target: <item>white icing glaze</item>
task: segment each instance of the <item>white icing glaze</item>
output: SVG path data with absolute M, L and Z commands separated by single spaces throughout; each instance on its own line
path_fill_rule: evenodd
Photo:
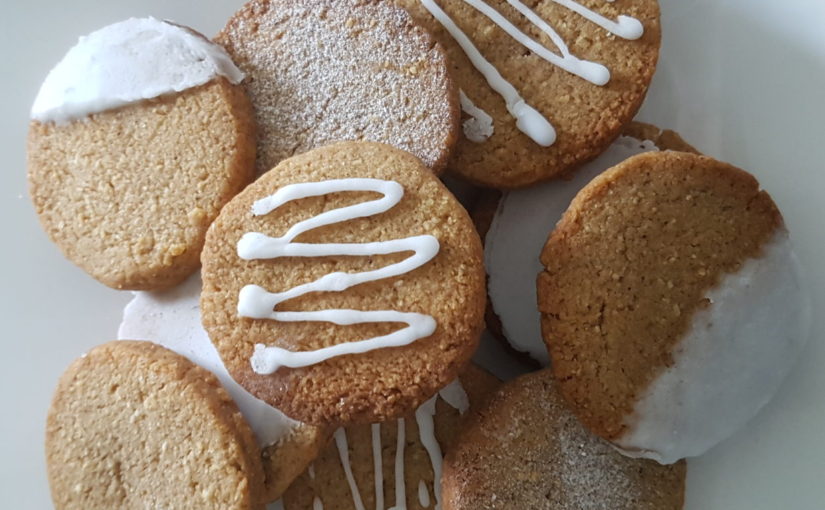
M 388 510 L 406 510 L 405 460 L 404 454 L 406 441 L 406 425 L 404 417 L 397 420 L 397 435 L 394 470 L 395 480 L 395 505 Z
M 371 433 L 373 458 L 374 480 L 374 484 L 375 504 L 376 510 L 384 510 L 383 468 L 382 461 L 381 426 L 379 423 L 371 424 Z
M 356 510 L 365 510 L 358 487 L 353 475 L 350 461 L 346 431 L 342 428 L 338 428 L 334 434 L 335 443 L 339 453 L 339 458 L 344 469 L 346 478 L 348 483 Z
M 320 498 L 316 496 L 315 496 L 313 500 L 313 510 L 323 510 L 324 507 L 322 502 Z
M 456 379 L 439 391 L 439 396 L 449 405 L 463 414 L 469 409 L 470 405 L 469 399 L 459 379 Z
M 227 371 L 218 353 L 201 324 L 199 304 L 201 285 L 200 274 L 196 273 L 180 285 L 170 290 L 158 292 L 136 292 L 133 299 L 124 309 L 123 318 L 118 331 L 118 339 L 147 340 L 157 343 L 186 357 L 194 363 L 215 374 L 236 403 L 255 434 L 260 445 L 265 446 L 277 443 L 299 424 L 275 408 L 256 398 L 234 381 Z
M 424 481 L 420 479 L 418 489 L 418 497 L 420 506 L 424 508 L 429 508 L 430 502 L 429 491 Z
M 314 480 L 316 476 L 315 472 L 314 463 L 312 464 L 310 464 L 308 468 L 308 474 L 311 480 Z
M 544 146 L 552 145 L 556 137 L 555 131 L 549 120 L 526 102 L 515 89 L 481 53 L 468 37 L 442 9 L 434 0 L 421 0 L 422 4 L 444 27 L 462 48 L 474 67 L 484 76 L 490 87 L 502 96 L 510 113 L 516 120 L 517 128 L 538 144 Z M 561 55 L 555 53 L 527 35 L 494 8 L 482 0 L 463 0 L 481 13 L 521 44 L 546 61 L 595 85 L 605 85 L 610 79 L 610 71 L 602 64 L 580 59 L 571 53 L 563 40 L 551 26 L 520 0 L 506 0 L 509 4 L 547 35 Z M 629 40 L 639 39 L 644 33 L 643 25 L 637 19 L 621 14 L 616 21 L 610 20 L 572 0 L 552 0 L 617 36 Z M 463 123 L 466 137 L 477 144 L 492 136 L 492 127 L 481 114 L 488 116 L 483 110 L 479 109 L 462 93 L 462 109 L 472 117 Z
M 649 458 L 665 463 L 699 455 L 729 436 L 753 417 L 772 397 L 790 370 L 810 335 L 811 307 L 806 295 L 801 289 L 798 264 L 786 231 L 782 228 L 764 247 L 761 256 L 746 261 L 737 272 L 724 276 L 719 284 L 707 292 L 709 307 L 695 312 L 689 329 L 676 348 L 674 363 L 653 382 L 639 400 L 627 423 L 630 428 L 617 442 L 623 453 L 633 456 Z
M 423 404 L 415 413 L 416 420 L 419 430 L 419 439 L 427 452 L 430 459 L 434 476 L 433 489 L 435 500 L 434 510 L 440 510 L 441 506 L 441 477 L 443 457 L 440 446 L 435 437 L 434 418 L 436 410 L 436 403 L 437 395 Z
M 327 291 L 340 292 L 357 285 L 405 274 L 429 262 L 439 252 L 439 241 L 431 235 L 422 235 L 388 241 L 357 243 L 326 243 L 310 244 L 293 242 L 296 237 L 313 229 L 358 218 L 374 216 L 393 208 L 404 195 L 403 187 L 398 182 L 374 179 L 340 179 L 320 182 L 287 185 L 268 197 L 256 201 L 252 209 L 253 215 L 264 215 L 293 200 L 346 191 L 371 191 L 381 193 L 382 198 L 328 211 L 294 225 L 281 237 L 276 238 L 253 232 L 244 234 L 237 246 L 238 256 L 245 260 L 285 257 L 317 257 L 333 255 L 360 256 L 413 252 L 410 256 L 399 262 L 374 270 L 355 273 L 330 273 L 316 280 L 279 293 L 271 293 L 256 285 L 247 285 L 239 293 L 238 314 L 243 317 L 291 322 L 301 321 L 330 322 L 341 325 L 384 322 L 393 323 L 405 323 L 407 327 L 383 336 L 335 345 L 312 351 L 294 352 L 279 347 L 257 344 L 251 361 L 254 372 L 269 375 L 282 366 L 293 367 L 309 366 L 337 356 L 362 353 L 381 348 L 402 346 L 431 335 L 436 329 L 436 321 L 429 315 L 391 311 L 330 310 L 281 312 L 272 310 L 280 303 L 312 292 Z
M 219 76 L 223 76 L 233 83 L 240 83 L 244 76 L 231 60 L 223 48 L 186 28 L 152 18 L 133 18 L 104 27 L 81 38 L 49 73 L 38 93 L 31 111 L 31 118 L 38 121 L 63 123 L 129 104 L 202 85 Z
M 656 150 L 655 145 L 648 141 L 643 142 L 629 137 L 621 137 L 596 159 L 580 168 L 569 180 L 558 180 L 504 193 L 485 239 L 485 263 L 488 275 L 488 291 L 492 306 L 501 320 L 504 335 L 515 349 L 525 352 L 545 366 L 550 362 L 541 334 L 540 317 L 535 289 L 536 276 L 543 270 L 539 256 L 548 236 L 576 194 L 591 180 L 605 170 L 636 154 Z M 511 248 L 518 245 L 517 251 Z
M 476 106 L 464 92 L 460 89 L 460 102 L 462 110 L 471 117 L 464 121 L 462 125 L 465 136 L 471 141 L 477 143 L 481 143 L 487 140 L 494 133 L 493 119 L 486 111 Z

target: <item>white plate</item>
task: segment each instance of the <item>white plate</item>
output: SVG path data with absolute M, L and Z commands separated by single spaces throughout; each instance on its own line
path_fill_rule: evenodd
M 0 498 L 1 508 L 42 509 L 50 507 L 42 446 L 45 415 L 55 382 L 67 364 L 87 348 L 114 338 L 122 307 L 130 296 L 100 286 L 65 260 L 41 232 L 25 190 L 25 140 L 29 109 L 41 80 L 79 35 L 129 16 L 152 15 L 176 20 L 213 35 L 241 2 L 225 0 L 171 2 L 167 0 L 102 2 L 76 1 L 4 2 L 0 24 L 0 50 L 4 67 L 0 84 L 3 121 L 0 142 L 5 161 L 0 190 L 0 221 L 2 235 L 0 308 L 4 326 L 0 359 Z M 676 130 L 703 152 L 745 168 L 757 176 L 782 209 L 807 275 L 817 310 L 825 304 L 825 199 L 825 3 L 821 0 L 662 0 L 664 39 L 659 68 L 640 119 Z M 822 510 L 825 505 L 825 320 L 820 314 L 806 354 L 772 403 L 744 430 L 704 456 L 689 462 L 687 510 Z

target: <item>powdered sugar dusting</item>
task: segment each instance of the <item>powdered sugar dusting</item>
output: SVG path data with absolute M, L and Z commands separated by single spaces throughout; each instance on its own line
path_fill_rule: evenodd
M 453 90 L 447 74 L 446 57 L 429 35 L 414 25 L 406 11 L 386 4 L 366 2 L 346 6 L 334 1 L 290 1 L 258 0 L 250 3 L 233 18 L 218 38 L 248 77 L 247 89 L 258 113 L 259 133 L 258 171 L 266 171 L 284 158 L 334 141 L 363 139 L 384 142 L 414 153 L 429 166 L 442 166 L 458 121 Z

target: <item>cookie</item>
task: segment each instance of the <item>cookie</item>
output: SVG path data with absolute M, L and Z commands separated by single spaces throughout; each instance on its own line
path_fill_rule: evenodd
M 780 211 L 751 174 L 704 156 L 678 152 L 653 152 L 634 156 L 597 177 L 579 192 L 550 236 L 540 257 L 545 269 L 538 278 L 538 299 L 543 331 L 560 390 L 579 418 L 595 433 L 611 441 L 628 454 L 652 458 L 665 463 L 703 453 L 747 422 L 773 395 L 807 340 L 810 317 L 809 303 L 801 289 L 798 267 Z
M 457 144 L 448 169 L 478 185 L 502 189 L 523 187 L 571 172 L 606 149 L 636 113 L 645 95 L 657 63 L 661 34 L 657 0 L 618 0 L 610 3 L 600 0 L 564 1 L 544 0 L 529 2 L 530 6 L 518 0 L 393 0 L 395 4 L 405 7 L 445 48 L 452 62 L 451 70 L 461 92 L 463 134 Z
M 252 434 L 235 405 L 214 376 L 181 356 L 150 342 L 117 341 L 98 346 L 74 362 L 61 377 L 47 418 L 46 435 L 46 454 L 49 480 L 54 504 L 57 509 L 169 508 L 262 509 L 263 476 L 259 452 Z
M 436 172 L 441 171 L 458 137 L 459 108 L 458 95 L 449 74 L 446 54 L 430 35 L 403 11 L 384 2 L 365 0 L 342 2 L 331 0 L 251 0 L 235 14 L 216 38 L 225 48 L 248 77 L 244 84 L 255 107 L 259 128 L 257 169 L 261 173 L 270 170 L 283 159 L 334 142 L 350 140 L 367 140 L 386 143 L 413 153 Z
M 312 463 L 312 467 L 297 480 L 283 496 L 284 510 L 303 510 L 322 507 L 327 510 L 347 510 L 361 508 L 398 508 L 419 509 L 429 508 L 440 501 L 440 476 L 442 455 L 456 439 L 460 423 L 468 409 L 478 407 L 499 386 L 499 380 L 471 364 L 456 382 L 447 387 L 415 413 L 390 423 L 350 426 L 336 432 L 335 441 Z
M 539 256 L 549 234 L 575 196 L 589 181 L 609 168 L 636 154 L 659 150 L 677 150 L 695 152 L 693 148 L 672 131 L 660 129 L 652 125 L 632 122 L 619 138 L 600 156 L 580 169 L 569 179 L 546 182 L 525 189 L 509 191 L 479 203 L 472 212 L 477 224 L 483 223 L 481 232 L 485 248 L 485 264 L 488 276 L 489 307 L 492 311 L 487 320 L 488 328 L 519 352 L 525 353 L 542 366 L 549 364 L 549 356 L 541 334 L 541 320 L 538 309 L 535 285 L 536 276 L 543 270 Z
M 482 328 L 485 299 L 481 243 L 466 211 L 435 175 L 409 153 L 375 142 L 342 142 L 287 159 L 236 196 L 222 211 L 208 233 L 203 255 L 202 321 L 233 378 L 253 394 L 296 419 L 309 423 L 339 425 L 382 422 L 408 414 L 457 377 L 474 351 Z
M 199 302 L 201 290 L 201 276 L 197 273 L 180 285 L 167 291 L 137 292 L 131 302 L 125 307 L 118 333 L 118 339 L 131 339 L 152 341 L 178 353 L 216 376 L 232 398 L 254 433 L 261 450 L 265 481 L 265 501 L 275 501 L 289 485 L 318 454 L 326 444 L 331 432 L 322 427 L 316 427 L 292 420 L 278 410 L 255 398 L 231 378 L 201 324 Z
M 685 462 L 665 467 L 649 460 L 627 458 L 615 451 L 610 444 L 590 434 L 569 411 L 557 391 L 550 372 L 543 370 L 520 377 L 504 385 L 482 408 L 470 412 L 466 425 L 446 455 L 442 481 L 444 510 L 478 509 L 615 510 L 680 510 L 684 504 Z
M 242 86 L 236 84 L 244 77 L 220 47 L 186 28 L 149 18 L 131 19 L 105 27 L 82 38 L 47 76 L 34 103 L 28 138 L 28 174 L 30 195 L 43 228 L 67 258 L 105 285 L 119 289 L 158 289 L 178 284 L 197 268 L 206 230 L 222 206 L 251 180 L 254 172 L 254 116 Z

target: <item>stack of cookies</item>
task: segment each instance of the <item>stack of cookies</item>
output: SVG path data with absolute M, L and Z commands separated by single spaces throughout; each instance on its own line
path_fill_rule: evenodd
M 746 424 L 774 394 L 806 341 L 810 311 L 782 215 L 749 173 L 701 155 L 674 132 L 633 121 L 655 72 L 661 35 L 657 0 L 250 0 L 213 40 L 176 23 L 147 18 L 118 22 L 82 38 L 48 75 L 33 106 L 28 148 L 30 193 L 43 227 L 67 257 L 104 285 L 133 292 L 116 340 L 94 348 L 74 362 L 62 377 L 49 412 L 46 439 L 48 474 L 55 508 L 369 509 L 680 509 L 684 506 L 685 458 L 699 456 Z M 483 333 L 496 337 L 525 368 L 525 375 L 504 383 L 471 361 Z

